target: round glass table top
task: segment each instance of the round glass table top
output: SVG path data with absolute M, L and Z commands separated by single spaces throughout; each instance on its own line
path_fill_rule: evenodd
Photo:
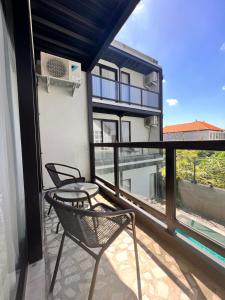
M 56 197 L 63 200 L 64 199 L 75 200 L 82 199 L 86 199 L 87 197 L 87 195 L 83 192 L 81 191 L 85 191 L 90 195 L 88 196 L 93 197 L 98 193 L 99 189 L 98 185 L 91 183 L 81 182 L 83 183 L 76 183 L 70 184 L 60 187 L 58 191 L 56 192 L 55 193 Z M 68 190 L 66 191 L 63 190 Z

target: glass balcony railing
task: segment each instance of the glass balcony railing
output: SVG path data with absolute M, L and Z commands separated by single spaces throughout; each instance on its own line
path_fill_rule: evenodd
M 225 247 L 225 216 L 224 212 L 225 206 L 225 184 L 224 180 L 225 172 L 225 151 L 176 150 L 176 186 L 177 190 L 176 197 L 176 214 L 177 220 L 196 231 L 220 243 Z
M 168 232 L 180 237 L 189 243 L 193 243 L 200 250 L 220 262 L 225 262 L 225 218 L 224 214 L 225 204 L 225 186 L 224 182 L 225 174 L 225 141 L 199 141 L 197 142 L 160 142 L 138 143 L 100 143 L 92 145 L 95 155 L 95 179 L 105 187 L 112 191 L 120 200 L 125 198 L 126 203 L 131 202 L 131 206 L 139 209 L 153 217 L 165 227 Z
M 92 75 L 92 96 L 95 97 L 108 100 L 119 102 L 131 105 L 135 105 L 139 106 L 152 108 L 156 109 L 160 109 L 159 93 L 151 91 L 130 85 L 101 77 L 96 75 Z

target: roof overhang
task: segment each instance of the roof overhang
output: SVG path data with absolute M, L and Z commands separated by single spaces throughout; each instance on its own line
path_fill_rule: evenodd
M 162 70 L 160 66 L 154 63 L 151 63 L 139 57 L 125 51 L 114 46 L 110 45 L 107 50 L 103 53 L 102 58 L 103 59 L 111 62 L 115 64 L 120 68 L 124 67 L 146 75 L 153 71 L 157 71 L 158 72 Z
M 34 45 L 36 59 L 40 58 L 40 50 L 54 55 L 63 57 L 71 60 L 81 62 L 83 71 L 90 71 L 95 65 L 100 58 L 103 52 L 109 45 L 115 36 L 136 6 L 140 0 L 77 0 L 64 0 L 63 2 L 58 0 L 31 0 L 32 27 L 33 31 Z

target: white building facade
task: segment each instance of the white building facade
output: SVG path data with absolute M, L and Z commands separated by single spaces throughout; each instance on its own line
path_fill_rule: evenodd
M 156 60 L 141 53 L 115 40 L 111 45 L 112 49 L 110 49 L 98 63 L 92 71 L 92 91 L 93 113 L 93 135 L 95 143 L 126 142 L 141 142 L 160 141 L 162 134 L 162 98 L 162 71 Z M 119 151 L 120 167 L 120 186 L 127 191 L 144 198 L 149 199 L 154 199 L 161 194 L 159 184 L 160 180 L 159 175 L 163 159 L 161 154 L 158 149 L 142 149 L 138 148 L 130 150 L 124 148 Z M 113 157 L 112 149 L 104 147 L 95 151 L 96 174 L 109 182 L 114 183 Z M 139 59 L 143 60 L 146 68 L 134 67 Z M 155 76 L 155 82 L 150 83 L 146 81 L 153 75 Z M 129 61 L 124 67 L 124 63 L 120 64 L 121 60 Z

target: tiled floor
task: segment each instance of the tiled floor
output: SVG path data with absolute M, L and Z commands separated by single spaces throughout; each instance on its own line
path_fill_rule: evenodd
M 208 300 L 225 299 L 225 293 L 212 283 L 208 281 L 202 282 L 195 277 L 186 263 L 170 255 L 153 239 L 138 229 L 137 231 L 138 239 L 138 246 L 141 276 L 142 294 L 142 300 L 153 299 L 169 299 L 174 300 L 179 299 L 183 300 L 188 299 L 206 299 Z M 103 256 L 100 263 L 94 295 L 94 300 L 130 300 L 137 299 L 137 291 L 136 272 L 134 256 L 133 243 L 131 232 L 128 230 L 120 235 L 108 249 Z M 66 239 L 62 257 L 54 290 L 53 295 L 49 295 L 46 291 L 46 298 L 57 300 L 66 300 L 70 299 L 85 300 L 87 299 L 94 264 L 94 260 L 82 249 L 68 239 Z M 46 288 L 48 291 L 50 278 L 53 272 L 59 245 L 61 240 L 62 232 L 55 234 L 55 230 L 57 223 L 57 218 L 53 210 L 49 216 L 47 216 L 48 205 L 46 205 L 45 216 L 45 255 L 47 278 L 47 284 Z M 96 201 L 105 201 L 99 194 Z

